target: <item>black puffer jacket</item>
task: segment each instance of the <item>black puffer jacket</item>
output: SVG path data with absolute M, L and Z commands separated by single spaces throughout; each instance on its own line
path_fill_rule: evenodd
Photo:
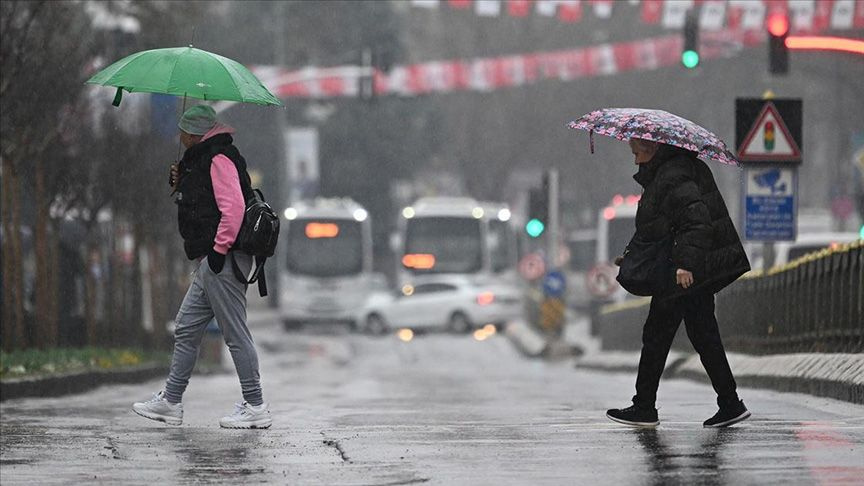
M 660 296 L 669 297 L 700 291 L 715 293 L 735 280 L 750 269 L 749 261 L 709 168 L 691 152 L 661 143 L 657 153 L 651 161 L 642 165 L 634 178 L 644 189 L 636 214 L 636 235 L 645 241 L 659 241 L 671 233 L 675 239 L 670 258 L 674 267 L 690 271 L 694 274 L 694 285 L 686 291 L 677 285 L 670 284 Z
M 216 135 L 188 148 L 179 164 L 180 177 L 176 187 L 175 201 L 178 206 L 178 223 L 179 231 L 184 241 L 184 249 L 188 258 L 192 260 L 206 255 L 214 247 L 214 239 L 220 223 L 222 214 L 217 205 L 210 173 L 212 159 L 219 154 L 225 155 L 232 161 L 237 169 L 244 200 L 248 200 L 251 194 L 251 184 L 244 159 L 233 144 L 233 139 L 230 134 L 224 133 Z

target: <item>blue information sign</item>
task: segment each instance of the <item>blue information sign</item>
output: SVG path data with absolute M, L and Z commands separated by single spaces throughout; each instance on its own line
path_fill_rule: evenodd
M 744 235 L 746 240 L 771 241 L 796 240 L 796 212 L 797 173 L 794 167 L 745 167 L 744 198 L 743 204 L 744 214 Z
M 558 271 L 550 271 L 545 277 L 543 281 L 543 287 L 544 295 L 548 297 L 559 297 L 563 295 L 566 289 L 566 281 L 564 275 Z

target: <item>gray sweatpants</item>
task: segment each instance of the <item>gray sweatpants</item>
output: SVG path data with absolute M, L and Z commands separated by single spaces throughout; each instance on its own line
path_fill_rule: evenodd
M 228 254 L 222 271 L 217 275 L 211 270 L 205 257 L 199 264 L 175 320 L 175 341 L 172 362 L 165 389 L 165 398 L 171 403 L 179 403 L 186 388 L 197 358 L 205 328 L 214 316 L 221 330 L 234 362 L 245 401 L 254 406 L 263 404 L 260 381 L 258 360 L 252 337 L 246 325 L 246 285 L 237 280 L 232 269 L 231 254 Z M 251 269 L 252 259 L 248 254 L 232 251 L 241 270 L 247 275 Z

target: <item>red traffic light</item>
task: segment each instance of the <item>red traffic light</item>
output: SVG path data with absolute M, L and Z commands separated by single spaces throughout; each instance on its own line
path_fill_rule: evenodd
M 786 35 L 789 29 L 789 22 L 787 16 L 783 14 L 773 14 L 767 18 L 767 27 L 769 32 L 772 36 L 779 37 Z

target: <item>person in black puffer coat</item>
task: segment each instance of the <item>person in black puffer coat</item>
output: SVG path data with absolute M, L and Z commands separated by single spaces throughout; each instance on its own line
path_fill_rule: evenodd
M 673 240 L 670 258 L 676 279 L 662 286 L 652 298 L 648 317 L 643 329 L 643 343 L 632 407 L 607 410 L 607 418 L 630 425 L 655 426 L 659 423 L 655 406 L 657 389 L 673 339 L 683 318 L 688 336 L 699 355 L 718 396 L 719 412 L 702 424 L 706 427 L 721 427 L 731 425 L 749 417 L 750 413 L 737 395 L 736 384 L 726 357 L 714 311 L 714 294 L 748 271 L 750 267 L 746 254 L 709 168 L 691 152 L 669 145 L 631 138 L 630 145 L 640 170 L 633 178 L 644 188 L 636 216 L 636 236 L 645 241 L 660 241 L 670 234 Z

